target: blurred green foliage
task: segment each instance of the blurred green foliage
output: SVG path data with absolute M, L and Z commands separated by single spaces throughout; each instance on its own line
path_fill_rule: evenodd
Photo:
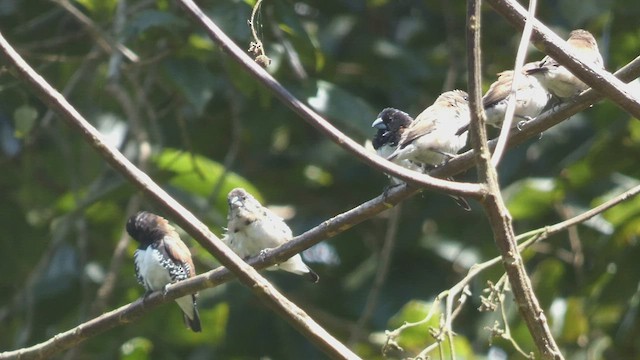
M 294 233 L 298 234 L 381 193 L 388 183 L 387 177 L 365 166 L 302 121 L 224 54 L 173 1 L 123 1 L 83 0 L 72 3 L 94 22 L 102 35 L 120 41 L 142 59 L 133 64 L 107 47 L 56 2 L 5 0 L 0 3 L 0 30 L 23 57 L 131 160 L 138 160 L 140 140 L 148 138 L 153 154 L 147 173 L 220 235 L 226 223 L 226 192 L 241 185 L 269 204 L 283 205 Z M 116 243 L 123 233 L 127 204 L 137 191 L 109 166 L 3 65 L 0 80 L 0 220 L 3 275 L 0 279 L 0 350 L 16 349 L 43 341 L 94 316 L 91 309 L 109 268 Z M 392 105 L 415 116 L 446 88 L 466 88 L 465 49 L 465 3 L 444 1 L 305 1 L 265 0 L 255 25 L 272 63 L 268 70 L 292 92 L 362 144 L 374 134 L 370 124 L 381 109 Z M 472 264 L 497 256 L 489 226 L 479 206 L 465 213 L 444 195 L 426 192 L 402 204 L 402 216 L 389 272 L 372 315 L 361 331 L 354 332 L 372 286 L 387 226 L 386 215 L 373 218 L 303 253 L 322 279 L 316 286 L 289 274 L 265 273 L 287 295 L 342 341 L 348 342 L 365 358 L 380 358 L 384 331 L 420 318 L 436 295 L 456 283 Z M 573 233 L 560 233 L 526 252 L 527 266 L 555 336 L 568 358 L 638 359 L 640 355 L 640 275 L 639 269 L 640 198 L 630 200 L 577 227 Z M 518 234 L 552 224 L 584 211 L 640 183 L 640 123 L 605 100 L 508 153 L 498 171 Z M 67 354 L 69 358 L 175 359 L 324 358 L 323 354 L 236 282 L 202 292 L 199 301 L 204 332 L 196 335 L 184 329 L 178 307 L 170 303 L 137 321 L 92 338 Z M 564 37 L 574 28 L 583 27 L 595 33 L 609 70 L 615 70 L 638 56 L 640 9 L 634 1 L 572 1 L 539 3 L 538 17 Z M 496 265 L 471 282 L 472 295 L 454 323 L 458 358 L 481 359 L 490 356 L 519 357 L 509 342 L 488 337 L 499 314 L 476 311 L 487 280 L 497 281 L 503 271 Z M 520 34 L 487 6 L 482 18 L 484 85 L 486 89 L 498 72 L 512 67 Z M 251 38 L 247 24 L 253 1 L 198 1 L 208 15 L 240 46 L 248 49 Z M 130 302 L 144 294 L 134 279 L 131 257 L 135 244 L 129 244 L 105 311 Z M 433 341 L 426 326 L 403 333 L 399 342 L 408 351 L 394 356 L 413 356 Z M 514 339 L 527 351 L 536 350 L 509 297 L 507 313 Z M 187 237 L 199 273 L 218 265 L 215 260 Z M 155 204 L 144 199 L 142 208 L 159 212 Z M 460 178 L 474 180 L 473 170 Z M 544 55 L 532 50 L 530 60 Z

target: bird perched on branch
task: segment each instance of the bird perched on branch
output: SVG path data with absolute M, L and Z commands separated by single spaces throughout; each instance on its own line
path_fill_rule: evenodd
M 527 74 L 529 70 L 537 67 L 538 63 L 528 63 L 523 66 L 522 73 L 518 78 L 515 89 L 515 106 L 514 117 L 528 121 L 539 115 L 547 105 L 550 95 L 546 88 L 538 80 L 535 76 Z M 487 124 L 501 129 L 508 103 L 511 97 L 511 90 L 514 77 L 514 70 L 507 70 L 498 74 L 498 79 L 492 84 L 487 92 L 482 98 L 483 106 L 485 111 Z M 519 123 L 514 122 L 512 127 Z
M 372 141 L 372 145 L 378 155 L 386 159 L 396 150 L 400 141 L 402 135 L 414 120 L 406 113 L 397 109 L 391 108 L 385 108 L 380 113 L 371 126 L 378 129 Z M 395 162 L 399 165 L 411 170 L 420 171 L 422 167 L 408 160 L 402 160 Z M 397 184 L 401 183 L 401 181 L 392 177 L 392 183 Z
M 376 120 L 372 123 L 372 127 L 379 129 L 374 136 L 372 144 L 378 155 L 382 157 L 387 158 L 396 151 L 403 135 L 414 121 L 408 114 L 397 109 L 391 108 L 386 108 L 381 111 Z M 413 161 L 406 159 L 399 159 L 395 158 L 394 162 L 410 170 L 422 172 L 422 167 Z M 472 208 L 464 198 L 454 195 L 449 195 L 459 206 L 468 211 Z M 394 186 L 402 183 L 402 181 L 391 176 L 391 181 Z
M 180 238 L 178 234 L 166 219 L 148 212 L 142 211 L 127 220 L 126 229 L 129 235 L 140 244 L 134 255 L 135 272 L 138 282 L 143 285 L 147 292 L 162 290 L 169 284 L 195 276 L 195 270 L 190 251 Z M 175 300 L 183 312 L 185 323 L 192 331 L 197 332 L 202 331 L 196 301 L 197 294 L 191 294 Z
M 223 240 L 237 255 L 244 259 L 259 255 L 266 249 L 274 248 L 287 242 L 293 238 L 292 232 L 283 219 L 262 205 L 251 195 L 243 189 L 235 188 L 228 195 L 229 208 L 227 233 Z M 303 276 L 314 283 L 318 282 L 319 276 L 303 262 L 299 253 L 287 260 L 268 269 L 275 270 L 279 269 Z
M 434 103 L 417 116 L 413 122 L 403 131 L 396 149 L 387 159 L 394 162 L 408 160 L 430 166 L 437 166 L 453 157 L 466 145 L 467 137 L 467 130 L 470 120 L 470 116 L 468 104 L 468 96 L 466 92 L 459 90 L 453 90 L 441 94 Z
M 553 94 L 562 100 L 573 97 L 577 95 L 588 88 L 588 86 L 550 56 L 547 56 L 539 62 L 537 67 L 530 68 L 526 74 L 536 76 L 545 87 Z M 604 69 L 604 62 L 598 48 L 597 42 L 590 32 L 582 29 L 578 29 L 571 32 L 567 42 L 568 46 L 582 62 L 589 64 L 600 69 Z

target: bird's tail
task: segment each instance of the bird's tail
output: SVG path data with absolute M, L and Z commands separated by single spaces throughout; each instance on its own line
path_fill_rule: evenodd
M 454 195 L 449 194 L 449 198 L 450 196 L 456 203 L 459 206 L 466 211 L 471 211 L 471 209 L 470 205 L 465 198 L 460 196 Z
M 465 198 L 457 195 L 448 194 L 448 196 L 452 198 L 460 207 L 466 211 L 471 211 L 471 209 L 470 205 Z M 451 177 L 447 177 L 448 182 L 449 181 L 454 181 L 456 180 Z
M 316 273 L 304 263 L 299 253 L 296 255 L 284 262 L 277 265 L 279 269 L 303 276 L 313 283 L 317 283 L 319 280 L 319 275 Z
M 314 283 L 317 283 L 319 280 L 319 275 L 316 273 L 310 268 L 307 269 L 310 271 L 305 274 L 304 275 L 306 279 Z
M 190 295 L 176 299 L 176 301 L 182 310 L 183 314 L 184 321 L 186 326 L 195 332 L 201 332 L 201 325 L 199 317 L 199 313 L 197 307 L 195 294 Z

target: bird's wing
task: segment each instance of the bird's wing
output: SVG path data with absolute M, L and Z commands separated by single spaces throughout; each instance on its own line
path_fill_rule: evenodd
M 421 121 L 417 121 L 413 122 L 409 128 L 404 133 L 399 145 L 400 148 L 404 148 L 420 137 L 428 134 L 434 131 L 436 127 L 436 121 L 425 120 Z
M 506 71 L 499 74 L 498 80 L 492 84 L 487 92 L 483 97 L 482 100 L 484 108 L 487 108 L 503 100 L 507 97 L 511 90 L 511 84 L 513 80 L 513 71 Z
M 195 269 L 191 255 L 191 254 L 188 248 L 176 233 L 163 237 L 163 246 L 166 253 L 174 262 L 183 266 L 184 267 L 188 277 L 192 277 L 195 276 Z

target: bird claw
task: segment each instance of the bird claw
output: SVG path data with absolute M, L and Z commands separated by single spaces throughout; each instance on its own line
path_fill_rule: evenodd
M 163 285 L 162 293 L 163 297 L 167 295 L 168 290 L 168 286 L 170 284 L 168 284 L 164 286 Z
M 259 252 L 258 256 L 260 260 L 261 261 L 265 261 L 267 257 L 272 249 L 270 248 L 266 248 L 264 249 L 263 249 Z
M 516 128 L 520 131 L 522 131 L 523 127 L 530 121 L 526 120 L 521 120 L 523 121 L 519 121 L 516 125 Z
M 154 292 L 150 290 L 146 290 L 144 294 L 142 296 L 141 301 L 143 305 L 145 305 L 148 298 L 148 297 Z
M 385 199 L 388 197 L 389 193 L 389 192 L 392 189 L 405 184 L 404 182 L 399 182 L 395 183 L 392 183 L 384 187 L 382 194 L 383 198 Z

